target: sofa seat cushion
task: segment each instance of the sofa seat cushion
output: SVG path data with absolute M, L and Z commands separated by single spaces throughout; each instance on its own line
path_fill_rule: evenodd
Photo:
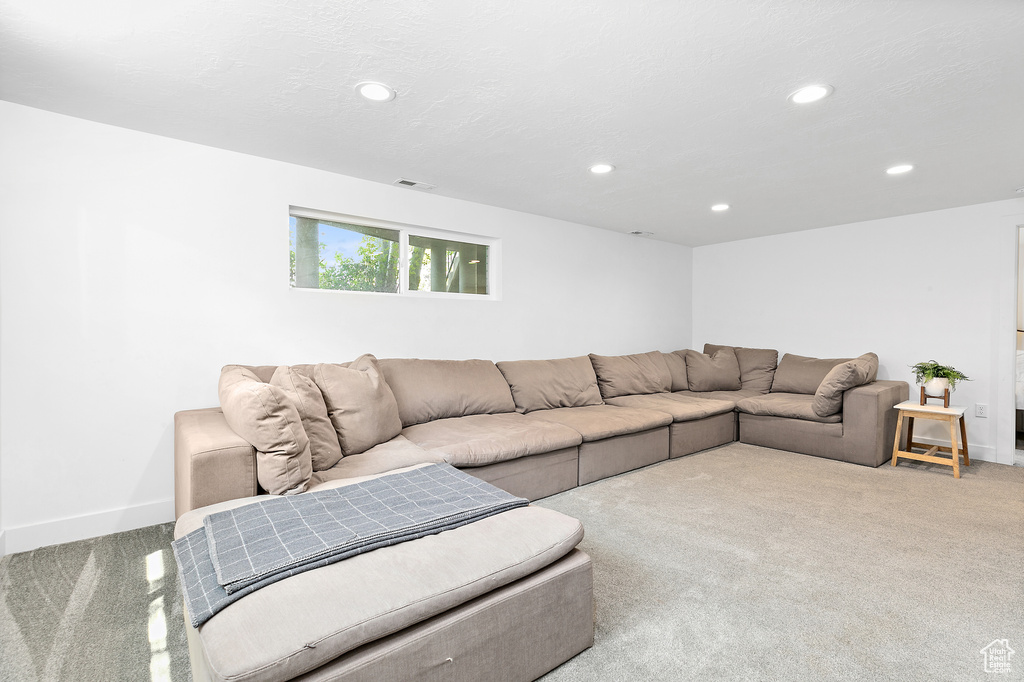
M 694 421 L 715 415 L 733 411 L 735 407 L 735 401 L 700 398 L 672 393 L 647 394 L 646 395 L 624 396 L 609 399 L 607 402 L 612 405 L 661 411 L 670 414 L 675 422 Z
M 722 391 L 682 391 L 673 393 L 673 395 L 692 399 L 724 401 L 730 402 L 734 409 L 739 401 L 751 397 L 755 397 L 763 395 L 761 391 L 750 389 L 738 389 L 740 390 Z
M 406 427 L 401 434 L 424 450 L 444 452 L 448 463 L 458 467 L 468 467 L 479 466 L 579 445 L 582 441 L 580 434 L 567 426 L 531 419 L 519 413 L 505 413 L 489 415 L 472 415 L 438 420 Z
M 563 408 L 534 412 L 527 415 L 528 419 L 548 423 L 560 424 L 569 427 L 581 435 L 584 443 L 617 436 L 651 430 L 672 423 L 672 416 L 665 412 L 646 409 L 608 405 L 598 405 L 585 407 Z
M 814 395 L 788 393 L 772 393 L 746 398 L 739 401 L 736 409 L 747 414 L 791 418 L 824 423 L 838 423 L 842 421 L 841 414 L 836 414 L 825 416 L 820 416 L 813 410 L 814 400 Z
M 449 610 L 493 590 L 530 575 L 568 554 L 584 536 L 581 522 L 549 509 L 530 506 L 511 510 L 456 529 L 369 552 L 271 584 L 230 605 L 198 629 L 214 680 L 241 682 L 264 682 L 294 678 L 321 666 L 351 650 Z M 174 533 L 177 538 L 199 527 L 205 514 L 253 502 L 253 497 L 191 511 L 178 520 Z
M 323 489 L 329 482 L 382 474 L 402 468 L 428 463 L 442 463 L 446 461 L 444 453 L 437 451 L 428 451 L 413 443 L 403 436 L 399 435 L 387 442 L 377 445 L 361 454 L 346 456 L 329 469 L 313 472 L 308 491 Z

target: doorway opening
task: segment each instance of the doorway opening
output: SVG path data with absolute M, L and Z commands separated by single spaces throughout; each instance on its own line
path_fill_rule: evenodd
M 1017 278 L 1016 309 L 1016 353 L 1015 386 L 1015 446 L 1013 464 L 1017 466 L 1024 466 L 1024 227 L 1018 227 Z

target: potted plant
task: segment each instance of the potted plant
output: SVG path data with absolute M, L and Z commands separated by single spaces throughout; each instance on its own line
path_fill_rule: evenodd
M 927 396 L 942 397 L 946 388 L 954 390 L 957 382 L 971 380 L 968 376 L 953 367 L 940 364 L 933 360 L 925 362 L 919 362 L 911 367 L 915 375 L 917 384 L 923 384 Z

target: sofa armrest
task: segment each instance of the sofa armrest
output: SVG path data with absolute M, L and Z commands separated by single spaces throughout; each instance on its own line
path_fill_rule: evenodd
M 909 385 L 902 381 L 877 381 L 845 391 L 843 401 L 843 421 L 844 461 L 876 467 L 891 459 L 897 416 L 893 406 L 909 398 Z
M 174 417 L 175 497 L 175 518 L 190 510 L 227 500 L 257 495 L 256 453 L 253 447 L 230 428 L 219 407 L 178 412 Z

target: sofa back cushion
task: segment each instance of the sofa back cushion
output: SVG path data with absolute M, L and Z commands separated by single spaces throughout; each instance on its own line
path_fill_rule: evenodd
M 814 395 L 813 410 L 818 416 L 823 417 L 839 413 L 842 407 L 844 392 L 851 388 L 872 382 L 876 379 L 879 363 L 877 355 L 873 353 L 866 353 L 852 360 L 838 364 L 825 376 Z
M 312 474 L 312 465 L 309 441 L 302 425 L 298 409 L 281 388 L 265 382 L 251 370 L 237 365 L 228 365 L 222 369 L 218 386 L 218 393 L 222 410 L 229 426 L 256 449 L 257 479 L 261 487 L 269 493 L 286 495 L 304 492 Z
M 593 367 L 587 355 L 566 359 L 506 361 L 497 363 L 497 367 L 510 387 L 517 411 L 523 413 L 545 409 L 598 405 L 603 403 Z
M 720 391 L 739 390 L 741 387 L 740 370 L 735 351 L 730 347 L 722 347 L 712 355 L 708 355 L 691 350 L 687 350 L 684 355 L 687 368 L 687 376 L 690 391 Z
M 822 359 L 800 356 L 786 353 L 782 358 L 775 373 L 771 389 L 772 393 L 781 392 L 813 395 L 825 377 L 836 365 L 846 362 L 850 358 L 838 359 Z
M 402 429 L 396 400 L 380 371 L 375 357 L 368 354 L 359 357 L 347 367 L 334 364 L 318 364 L 314 369 L 314 379 L 323 394 L 329 416 L 344 455 L 359 454 L 398 435 Z
M 477 414 L 489 414 L 513 412 L 516 408 L 509 386 L 493 362 L 485 360 L 382 359 L 378 362 L 397 402 L 402 425 L 409 426 L 439 419 Z
M 663 357 L 669 368 L 671 379 L 671 391 L 683 391 L 689 389 L 686 371 L 685 356 L 686 350 L 679 350 L 669 353 L 662 353 Z
M 343 456 L 337 433 L 329 417 L 328 412 L 321 390 L 310 376 L 288 366 L 280 366 L 271 377 L 269 383 L 282 389 L 297 408 L 305 432 L 309 440 L 313 471 L 321 471 L 332 468 Z
M 771 388 L 778 363 L 778 351 L 773 349 L 761 349 L 738 347 L 732 347 L 736 355 L 740 371 L 741 385 L 742 389 L 756 390 L 763 393 L 769 392 Z M 712 355 L 719 350 L 727 346 L 713 344 L 704 344 L 704 354 Z
M 590 360 L 597 376 L 600 392 L 603 398 L 608 398 L 626 395 L 658 393 L 672 391 L 672 375 L 661 351 L 653 351 L 648 353 L 616 356 L 605 356 L 590 354 Z

